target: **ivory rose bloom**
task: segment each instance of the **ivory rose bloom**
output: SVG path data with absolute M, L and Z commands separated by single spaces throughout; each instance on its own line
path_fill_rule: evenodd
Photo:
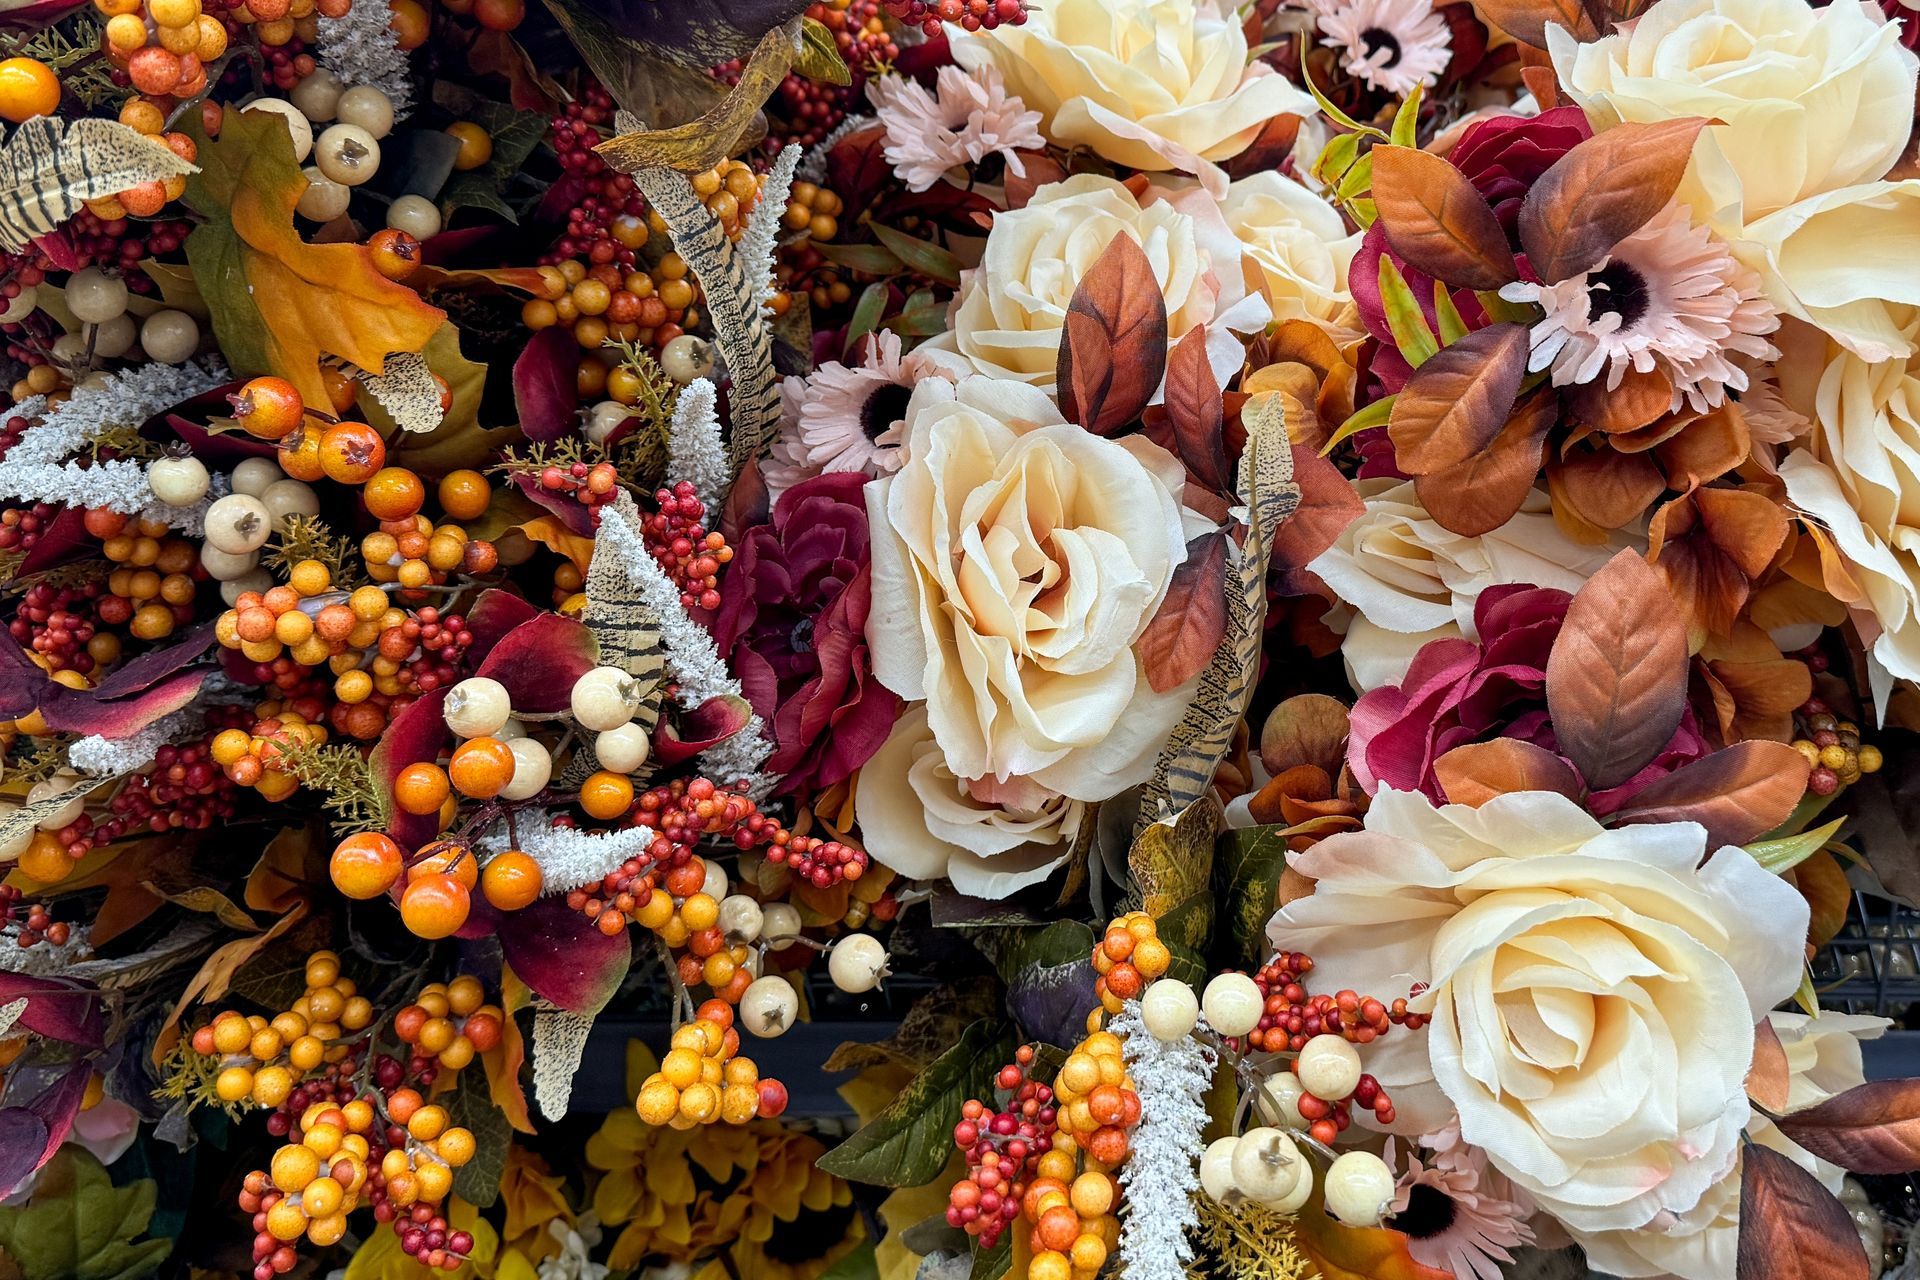
M 900 718 L 891 735 L 861 773 L 854 804 L 864 841 L 877 862 L 913 879 L 948 878 L 961 893 L 996 900 L 1045 878 L 1069 856 L 1089 817 L 1089 805 L 1048 790 L 1027 778 L 962 780 L 953 774 L 929 729 L 926 708 L 916 706 Z
M 1148 776 L 1156 754 L 1191 695 L 1191 683 L 1163 694 L 1152 691 L 1132 646 L 1155 613 L 1185 552 L 1182 464 L 1143 437 L 1106 440 L 1063 422 L 1054 403 L 1036 388 L 1003 380 L 968 378 L 956 385 L 932 378 L 918 386 L 908 407 L 903 466 L 866 487 L 872 539 L 872 602 L 867 629 L 874 670 L 881 682 L 907 700 L 925 700 L 929 729 L 953 778 L 1021 780 L 1078 800 L 1101 800 Z
M 1281 908 L 1267 931 L 1274 946 L 1313 954 L 1316 982 L 1389 996 L 1429 982 L 1412 1006 L 1434 1018 L 1424 1032 L 1386 1036 L 1370 1049 L 1366 1065 L 1394 1097 L 1398 1131 L 1432 1132 L 1457 1113 L 1461 1134 L 1535 1202 L 1576 1233 L 1643 1227 L 1692 1210 L 1730 1166 L 1750 1111 L 1745 1091 L 1755 1023 L 1795 989 L 1802 967 L 1808 905 L 1793 888 L 1736 848 L 1708 854 L 1703 827 L 1687 822 L 1604 829 L 1574 802 L 1553 792 L 1499 795 L 1478 808 L 1433 805 L 1422 796 L 1383 787 L 1373 800 L 1364 831 L 1331 836 L 1294 857 L 1294 868 L 1318 881 L 1314 892 Z
M 1231 184 L 1221 212 L 1244 248 L 1249 287 L 1264 294 L 1275 321 L 1302 319 L 1324 323 L 1334 320 L 1349 302 L 1347 281 L 1349 266 L 1362 238 L 1359 232 L 1349 234 L 1342 216 L 1325 200 L 1279 172 L 1269 170 Z
M 1429 641 L 1445 638 L 1479 639 L 1473 622 L 1475 602 L 1487 586 L 1522 583 L 1574 592 L 1629 541 L 1618 533 L 1597 547 L 1576 543 L 1562 534 L 1550 513 L 1547 495 L 1535 490 L 1516 515 L 1498 529 L 1475 538 L 1454 534 L 1435 522 L 1420 503 L 1412 482 L 1378 478 L 1356 481 L 1366 511 L 1344 529 L 1332 547 L 1308 564 L 1341 602 L 1327 616 L 1328 624 L 1345 633 L 1342 651 L 1353 686 L 1361 692 L 1401 682 L 1415 654 Z
M 1084 145 L 1115 164 L 1147 172 L 1178 170 L 1198 175 L 1218 195 L 1227 179 L 1216 163 L 1246 150 L 1271 118 L 1288 113 L 1311 119 L 1317 111 L 1309 95 L 1260 62 L 1253 62 L 1235 6 L 1225 0 L 1051 0 L 1028 9 L 1026 22 L 969 34 L 952 25 L 947 28 L 955 60 L 968 71 L 989 63 L 997 67 L 1026 106 L 1042 113 L 1042 131 L 1065 148 Z
M 1241 248 L 1213 199 L 1198 187 L 1148 189 L 1142 201 L 1118 181 L 1089 173 L 1039 188 L 1025 207 L 995 216 L 980 266 L 962 273 L 961 289 L 950 312 L 949 330 L 917 349 L 956 373 L 971 372 L 1027 383 L 1052 394 L 1066 312 L 1079 283 L 1116 235 L 1127 235 L 1143 248 L 1165 299 L 1170 343 L 1198 325 L 1207 326 L 1209 359 L 1222 386 L 1244 360 L 1244 348 L 1234 334 L 1260 331 L 1270 318 L 1267 304 L 1258 292 L 1249 293 L 1241 267 Z

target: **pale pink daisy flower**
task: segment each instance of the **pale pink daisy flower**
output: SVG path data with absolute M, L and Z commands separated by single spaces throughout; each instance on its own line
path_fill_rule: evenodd
M 1375 89 L 1402 97 L 1417 86 L 1431 87 L 1451 58 L 1450 27 L 1428 0 L 1310 0 L 1309 7 L 1316 11 L 1318 28 L 1328 41 L 1341 48 L 1341 64 L 1346 71 Z
M 1765 374 L 1754 378 L 1739 398 L 1739 404 L 1751 443 L 1753 457 L 1768 473 L 1775 473 L 1781 449 L 1806 435 L 1814 426 L 1807 418 L 1787 403 L 1773 379 Z
M 1042 115 L 1026 109 L 1020 98 L 1007 93 L 1001 72 L 989 64 L 970 72 L 951 65 L 939 68 L 934 94 L 910 77 L 878 76 L 868 82 L 868 96 L 887 135 L 883 154 L 912 191 L 927 191 L 952 167 L 978 162 L 998 152 L 1013 175 L 1025 176 L 1018 149 L 1038 149 L 1045 145 L 1038 128 Z
M 1628 370 L 1665 373 L 1674 386 L 1672 410 L 1686 404 L 1703 413 L 1724 403 L 1728 390 L 1745 391 L 1750 377 L 1736 357 L 1769 362 L 1780 354 L 1763 336 L 1779 328 L 1779 313 L 1763 295 L 1758 275 L 1731 255 L 1726 245 L 1704 228 L 1693 227 L 1681 205 L 1671 203 L 1643 227 L 1623 240 L 1596 268 L 1553 285 L 1523 282 L 1506 285 L 1500 292 L 1509 301 L 1539 304 L 1546 315 L 1532 327 L 1530 370 L 1550 369 L 1554 386 L 1588 383 L 1604 376 L 1608 390 L 1617 389 Z
M 1473 1162 L 1459 1150 L 1424 1165 L 1409 1149 L 1406 1154 L 1406 1168 L 1399 1176 L 1387 1226 L 1407 1235 L 1410 1255 L 1424 1265 L 1452 1272 L 1457 1280 L 1502 1280 L 1501 1264 L 1513 1262 L 1512 1250 L 1534 1240 L 1524 1208 L 1489 1192 Z
M 902 463 L 898 450 L 904 435 L 904 414 L 915 383 L 938 373 L 916 354 L 903 355 L 900 337 L 883 329 L 865 342 L 861 362 L 852 366 L 832 361 L 821 364 L 809 377 L 787 377 L 782 384 L 783 426 L 762 469 L 773 498 L 806 478 L 828 472 L 858 471 L 872 477 L 893 473 Z

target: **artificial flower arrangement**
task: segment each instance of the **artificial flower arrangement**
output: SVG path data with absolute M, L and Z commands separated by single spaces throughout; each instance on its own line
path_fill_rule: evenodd
M 1555 1248 L 1610 1276 L 1870 1278 L 1889 1264 L 1850 1176 L 1920 1170 L 1920 1080 L 1865 1080 L 1861 1047 L 1887 1020 L 1821 1009 L 1808 958 L 1845 926 L 1856 888 L 1918 904 L 1920 604 L 1920 169 L 1913 152 L 1920 17 L 1904 0 L 1249 0 L 36 0 L 0 5 L 0 334 L 13 387 L 0 421 L 0 862 L 0 1274 L 38 1279 L 151 1274 L 559 1277 L 1489 1280 Z M 827 1059 L 859 1124 L 792 1114 L 781 1036 L 825 1011 L 868 1028 Z M 589 1136 L 572 1112 L 596 1020 L 654 1025 L 628 1052 L 624 1099 Z

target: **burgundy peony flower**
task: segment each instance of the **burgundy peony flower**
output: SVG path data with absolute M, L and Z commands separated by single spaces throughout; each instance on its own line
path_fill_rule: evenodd
M 1546 704 L 1546 665 L 1572 599 L 1566 591 L 1520 584 L 1489 587 L 1476 601 L 1475 622 L 1480 641 L 1452 638 L 1432 641 L 1418 651 L 1401 686 L 1380 687 L 1362 696 L 1352 711 L 1347 762 L 1357 781 L 1371 795 L 1384 783 L 1398 790 L 1420 790 L 1437 804 L 1446 801 L 1433 764 L 1454 747 L 1508 736 L 1560 754 Z M 1613 788 L 1590 794 L 1586 803 L 1601 817 L 1620 808 L 1637 790 L 1712 751 L 1688 709 L 1667 746 L 1635 776 Z
M 1528 191 L 1550 166 L 1592 133 L 1580 108 L 1567 105 L 1530 118 L 1503 116 L 1479 121 L 1465 129 L 1446 157 L 1491 204 L 1516 254 L 1521 252 L 1516 227 L 1519 208 Z M 1380 257 L 1388 251 L 1383 227 L 1377 222 L 1366 234 L 1349 269 L 1350 290 L 1366 329 L 1381 344 L 1370 368 L 1387 394 L 1399 391 L 1412 371 L 1399 353 L 1385 315 L 1378 284 Z M 1438 327 L 1432 301 L 1435 281 L 1396 256 L 1394 260 L 1435 332 Z M 1486 314 L 1472 291 L 1458 290 L 1452 295 L 1465 323 L 1472 329 L 1486 324 Z
M 771 522 L 746 531 L 722 584 L 723 601 L 710 626 L 718 646 L 777 745 L 765 769 L 784 775 L 782 793 L 808 793 L 846 779 L 880 748 L 901 708 L 900 700 L 872 677 L 864 631 L 870 604 L 869 535 L 862 489 L 867 477 L 858 473 L 827 473 L 787 489 L 773 509 Z

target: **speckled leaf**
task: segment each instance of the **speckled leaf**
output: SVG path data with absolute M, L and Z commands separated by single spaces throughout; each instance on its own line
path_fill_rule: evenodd
M 934 1179 L 946 1165 L 951 1151 L 954 1119 L 966 1098 L 979 1096 L 990 1084 L 992 1074 L 1010 1058 L 1016 1043 L 1006 1023 L 982 1020 L 969 1026 L 955 1045 L 918 1074 L 904 1092 L 876 1118 L 819 1159 L 818 1168 L 849 1181 L 892 1187 L 920 1186 Z

